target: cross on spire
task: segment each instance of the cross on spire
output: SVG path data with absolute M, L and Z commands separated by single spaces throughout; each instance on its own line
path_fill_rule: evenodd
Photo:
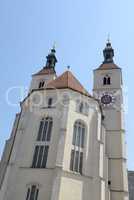
M 107 43 L 110 43 L 110 33 L 108 33 L 107 39 Z

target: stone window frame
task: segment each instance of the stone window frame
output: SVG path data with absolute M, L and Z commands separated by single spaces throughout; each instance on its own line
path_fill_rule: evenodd
M 103 78 L 103 85 L 111 85 L 111 77 L 109 75 L 105 75 Z
M 43 80 L 39 82 L 38 88 L 40 89 L 44 87 L 45 85 L 45 81 Z
M 72 144 L 70 160 L 70 169 L 72 172 L 76 172 L 77 173 L 82 174 L 83 163 L 83 159 L 85 138 L 87 130 L 86 124 L 81 120 L 76 120 L 73 126 L 73 135 Z M 84 132 L 82 131 L 84 130 Z M 82 133 L 83 132 L 83 135 Z
M 35 183 L 30 183 L 32 184 L 28 184 L 27 187 L 26 196 L 25 200 L 34 200 L 32 199 L 37 200 L 38 200 L 39 194 L 39 184 Z
M 48 99 L 48 108 L 51 108 L 53 104 L 53 99 L 54 98 L 50 97 Z
M 53 118 L 48 116 L 46 117 L 41 119 L 39 127 L 39 129 L 35 145 L 34 153 L 33 155 L 32 168 L 46 168 L 47 161 L 48 157 L 48 154 L 51 140 L 53 125 Z M 51 122 L 51 126 L 50 124 Z

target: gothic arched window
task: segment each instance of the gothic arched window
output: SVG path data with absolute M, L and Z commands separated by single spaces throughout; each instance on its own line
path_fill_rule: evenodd
M 53 121 L 51 117 L 45 117 L 47 118 L 43 118 L 40 123 L 39 130 L 37 138 L 37 141 L 50 141 L 51 137 L 51 133 L 53 124 Z
M 70 170 L 73 171 L 77 172 L 81 174 L 82 174 L 83 158 L 83 153 L 84 143 L 85 133 L 86 129 L 85 124 L 80 121 L 76 121 L 74 125 L 73 132 L 73 137 L 72 146 L 73 144 L 71 153 Z
M 26 200 L 38 200 L 38 197 L 39 189 L 37 185 L 33 185 L 29 186 L 27 191 Z
M 111 83 L 111 78 L 109 76 L 105 76 L 103 79 L 103 85 L 110 85 Z
M 35 148 L 33 159 L 32 166 L 32 168 L 46 168 L 46 166 L 48 154 L 50 144 L 51 136 L 52 131 L 53 121 L 51 117 L 45 117 L 47 118 L 43 118 L 40 123 L 39 130 L 36 143 Z
M 72 144 L 75 146 L 83 148 L 84 147 L 84 143 L 85 131 L 85 125 L 80 121 L 76 121 L 74 125 L 73 134 L 73 139 Z

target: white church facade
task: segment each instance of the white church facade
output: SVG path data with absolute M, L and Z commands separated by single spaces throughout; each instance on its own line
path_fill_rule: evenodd
M 55 49 L 52 49 L 47 58 L 46 66 L 40 71 L 33 75 L 28 95 L 21 103 L 21 112 L 17 114 L 10 138 L 7 140 L 0 164 L 0 200 L 128 200 L 128 182 L 126 160 L 125 133 L 123 113 L 122 69 L 113 62 L 114 52 L 110 42 L 108 42 L 103 52 L 104 56 L 104 61 L 98 68 L 94 70 L 94 78 L 93 95 L 90 95 L 69 70 L 58 76 L 55 69 L 57 60 L 55 54 Z

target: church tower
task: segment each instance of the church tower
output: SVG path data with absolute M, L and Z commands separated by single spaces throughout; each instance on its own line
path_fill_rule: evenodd
M 103 52 L 104 56 L 104 60 L 98 69 L 94 70 L 94 84 L 93 93 L 95 98 L 99 99 L 102 106 L 103 113 L 104 117 L 104 121 L 103 121 L 106 131 L 106 153 L 108 157 L 108 174 L 110 194 L 111 200 L 128 200 L 128 186 L 126 161 L 125 142 L 125 131 L 124 124 L 123 95 L 122 86 L 123 88 L 122 79 L 122 69 L 115 64 L 113 59 L 114 55 L 114 51 L 111 45 L 110 41 L 108 41 L 105 48 Z
M 40 89 L 45 87 L 48 83 L 49 82 L 53 80 L 57 77 L 56 75 L 56 71 L 55 69 L 57 61 L 57 59 L 55 55 L 56 51 L 54 46 L 51 50 L 51 51 L 46 58 L 47 59 L 46 64 L 38 73 L 34 74 L 33 74 L 31 83 L 30 88 L 30 92 L 34 89 Z

